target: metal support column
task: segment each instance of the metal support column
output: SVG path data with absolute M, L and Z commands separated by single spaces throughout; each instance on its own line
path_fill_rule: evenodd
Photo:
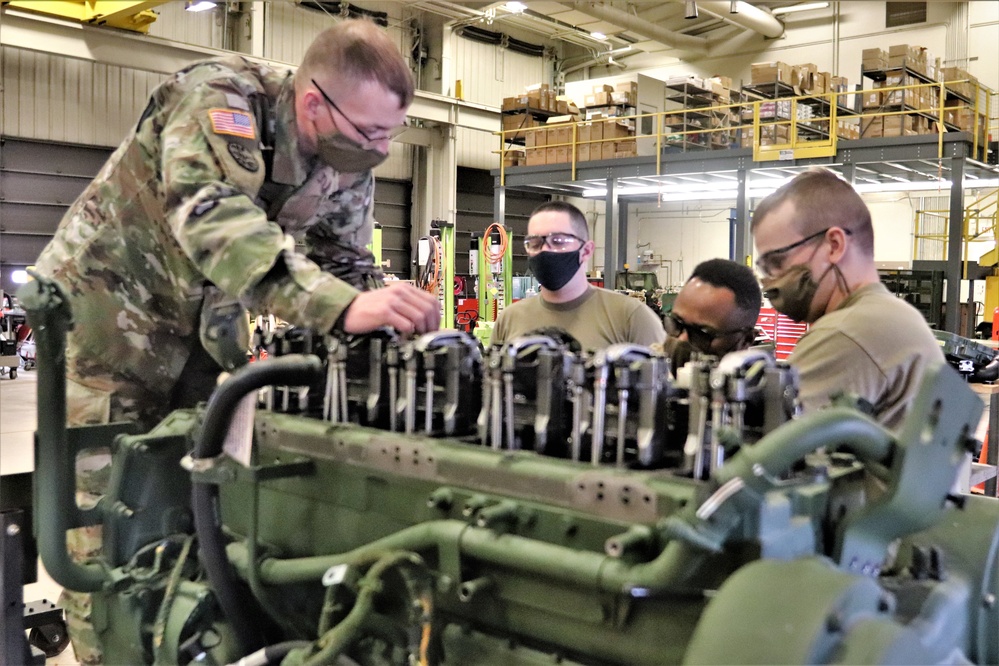
M 739 169 L 737 173 L 738 180 L 736 204 L 730 230 L 731 240 L 730 246 L 732 254 L 731 259 L 742 264 L 751 266 L 752 244 L 749 228 L 748 175 L 748 169 Z
M 953 157 L 951 161 L 951 183 L 947 254 L 946 263 L 945 330 L 959 335 L 965 335 L 960 328 L 960 287 L 963 274 L 962 266 L 964 207 L 963 178 L 964 170 L 964 157 Z
M 617 227 L 618 231 L 618 240 L 616 250 L 616 261 L 615 266 L 623 268 L 624 264 L 628 262 L 627 254 L 629 246 L 628 237 L 629 239 L 629 208 L 627 204 L 618 207 L 618 215 L 619 219 Z
M 603 271 L 605 288 L 614 289 L 616 278 L 616 273 L 620 267 L 617 262 L 617 245 L 619 241 L 618 220 L 618 195 L 616 187 L 616 179 L 612 177 L 607 179 L 604 239 L 604 262 Z
M 503 186 L 496 186 L 494 189 L 494 210 L 493 221 L 502 225 L 503 226 L 509 226 L 505 224 L 505 210 L 506 206 L 505 197 L 505 192 L 506 188 Z

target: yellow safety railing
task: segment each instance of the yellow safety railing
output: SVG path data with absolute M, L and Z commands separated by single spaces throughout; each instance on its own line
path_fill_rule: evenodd
M 963 260 L 967 277 L 970 243 L 991 239 L 999 241 L 999 188 L 983 195 L 965 207 L 962 228 Z M 913 259 L 940 259 L 947 256 L 949 237 L 948 231 L 949 210 L 920 210 L 915 213 Z M 996 260 L 984 256 L 978 260 L 983 265 L 994 265 Z M 936 243 L 935 252 L 928 251 L 927 243 Z M 999 254 L 995 249 L 990 254 Z
M 971 79 L 764 99 L 695 108 L 680 108 L 656 113 L 608 117 L 555 125 L 517 128 L 497 132 L 500 139 L 501 184 L 505 184 L 506 169 L 514 165 L 507 156 L 521 152 L 510 144 L 522 141 L 526 147 L 525 164 L 568 164 L 574 181 L 579 162 L 639 155 L 656 156 L 656 175 L 661 175 L 664 148 L 680 151 L 752 146 L 754 162 L 835 155 L 840 140 L 878 135 L 877 128 L 892 123 L 892 135 L 938 134 L 938 158 L 944 158 L 943 141 L 946 131 L 970 132 L 973 157 L 985 155 L 986 130 L 995 126 L 993 119 L 997 106 L 994 92 Z M 852 112 L 851 96 L 876 94 L 878 100 L 892 100 L 890 104 L 862 105 L 861 113 Z M 708 126 L 693 126 L 688 117 L 694 114 L 713 117 L 714 121 Z M 971 101 L 946 106 L 948 90 L 954 93 L 962 88 L 961 96 Z M 620 122 L 633 123 L 630 135 Z M 814 115 L 816 107 L 828 115 Z M 526 118 L 531 117 L 528 109 L 524 109 Z M 922 119 L 907 122 L 906 118 Z

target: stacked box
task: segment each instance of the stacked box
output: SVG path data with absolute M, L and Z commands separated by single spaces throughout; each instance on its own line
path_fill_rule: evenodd
M 790 142 L 790 126 L 778 125 L 776 126 L 764 126 L 760 127 L 760 146 L 782 145 Z
M 852 119 L 837 119 L 837 136 L 842 139 L 856 139 L 860 137 L 860 129 L 858 123 Z
M 866 138 L 879 137 L 883 136 L 883 118 L 878 117 L 876 118 L 862 118 L 861 121 L 859 133 L 861 138 Z
M 813 86 L 813 77 L 817 72 L 817 66 L 811 63 L 804 63 L 806 64 L 794 65 L 791 68 L 791 85 L 803 91 L 810 91 Z
M 545 148 L 528 148 L 525 153 L 525 165 L 530 166 L 545 165 L 547 152 Z
M 520 113 L 510 114 L 502 116 L 503 129 L 505 132 L 513 130 L 521 130 L 537 126 L 540 124 L 533 116 L 526 112 Z M 525 139 L 529 132 L 517 131 L 505 135 L 505 140 L 516 140 Z
M 778 61 L 773 62 L 757 63 L 751 64 L 751 80 L 753 84 L 761 84 L 777 82 L 792 83 L 792 68 L 785 63 Z
M 526 163 L 525 151 L 520 149 L 510 149 L 503 153 L 503 167 L 513 167 L 522 165 Z
M 862 50 L 862 71 L 866 72 L 871 71 L 882 71 L 888 68 L 889 57 L 887 52 L 879 48 L 871 48 Z
M 946 83 L 946 89 L 951 91 L 968 99 L 973 99 L 975 92 L 975 86 L 978 80 L 967 72 L 967 71 L 957 67 L 943 67 L 940 72 L 940 79 Z
M 923 47 L 903 44 L 890 46 L 888 53 L 888 65 L 886 69 L 906 68 L 926 75 L 927 65 L 927 50 Z

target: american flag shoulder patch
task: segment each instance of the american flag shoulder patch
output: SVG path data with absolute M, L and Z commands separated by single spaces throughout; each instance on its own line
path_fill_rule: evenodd
M 230 109 L 210 109 L 208 113 L 211 121 L 213 131 L 220 135 L 229 135 L 252 139 L 256 138 L 256 129 L 253 120 L 249 114 L 241 111 Z

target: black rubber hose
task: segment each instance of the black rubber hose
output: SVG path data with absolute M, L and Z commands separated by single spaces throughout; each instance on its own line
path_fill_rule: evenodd
M 223 613 L 231 625 L 239 642 L 242 656 L 263 647 L 264 631 L 256 625 L 248 610 L 256 607 L 245 590 L 237 586 L 235 576 L 226 556 L 218 498 L 219 494 L 217 485 L 198 480 L 195 476 L 192 491 L 192 507 L 199 546 L 199 555 Z M 211 396 L 207 408 L 200 438 L 195 442 L 193 459 L 211 459 L 221 454 L 233 413 L 240 401 L 251 392 L 270 385 L 298 386 L 311 384 L 323 376 L 322 362 L 316 356 L 290 355 L 252 363 L 237 370 Z
M 971 375 L 970 380 L 976 382 L 983 382 L 994 381 L 999 378 L 999 355 L 985 366 L 977 370 Z

